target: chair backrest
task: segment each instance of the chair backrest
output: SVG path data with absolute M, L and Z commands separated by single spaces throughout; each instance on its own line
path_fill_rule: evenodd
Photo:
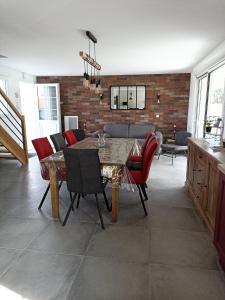
M 39 160 L 43 159 L 53 154 L 54 152 L 52 147 L 47 137 L 42 137 L 44 138 L 39 138 L 32 140 L 32 143 L 35 149 L 38 156 Z
M 154 133 L 151 131 L 150 131 L 144 141 L 141 151 L 141 155 L 144 156 L 145 151 L 148 145 L 152 138 L 153 136 L 154 138 Z
M 73 132 L 76 137 L 77 141 L 80 141 L 84 139 L 85 137 L 85 131 L 82 129 L 72 129 Z
M 100 163 L 98 153 L 98 149 L 77 149 L 67 148 L 63 150 L 65 160 L 66 172 L 67 184 L 68 190 L 71 192 L 87 194 L 92 194 L 99 193 L 103 192 L 103 185 L 102 181 Z
M 179 131 L 181 132 L 177 132 L 175 135 L 175 144 L 181 146 L 186 146 L 187 144 L 187 138 L 192 136 L 193 135 L 189 132 L 185 131 Z
M 143 180 L 146 181 L 148 177 L 152 161 L 155 154 L 158 146 L 158 142 L 156 138 L 154 137 L 150 143 L 149 143 L 147 148 L 146 149 L 143 159 Z
M 32 143 L 39 159 L 39 161 L 53 154 L 53 149 L 47 137 L 42 137 L 44 138 L 39 138 L 32 140 Z M 41 173 L 43 179 L 45 180 L 49 180 L 49 173 L 48 169 L 44 163 L 40 163 Z
M 70 146 L 74 144 L 76 144 L 77 140 L 75 135 L 74 134 L 72 130 L 68 130 L 63 133 L 63 134 L 68 144 L 68 146 Z
M 55 133 L 57 134 L 50 135 L 50 137 L 54 145 L 55 149 L 57 152 L 65 148 L 66 148 L 66 143 L 64 138 L 62 134 L 63 133 Z

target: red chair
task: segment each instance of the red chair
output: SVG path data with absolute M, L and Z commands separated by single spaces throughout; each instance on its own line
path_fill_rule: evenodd
M 152 137 L 154 137 L 154 133 L 150 131 L 145 139 L 145 140 L 141 149 L 141 154 L 140 156 L 136 155 L 131 155 L 128 160 L 129 161 L 134 161 L 139 162 L 139 161 L 141 162 L 143 158 L 143 156 L 148 145 L 151 140 Z
M 39 161 L 53 154 L 54 152 L 52 147 L 47 138 L 48 137 L 43 137 L 45 138 L 39 138 L 32 140 L 32 143 L 37 154 Z M 48 181 L 50 180 L 49 173 L 48 169 L 45 164 L 40 162 L 41 170 L 41 175 L 43 179 Z M 65 178 L 65 173 L 60 170 L 58 170 L 57 175 L 59 181 L 61 181 L 59 188 L 60 189 L 63 180 L 64 182 Z M 50 184 L 48 184 L 47 188 L 38 207 L 39 210 L 42 206 L 45 200 L 47 195 L 50 188 Z
M 73 131 L 72 130 L 68 130 L 63 133 L 63 134 L 67 142 L 68 146 L 70 146 L 77 143 L 77 139 Z
M 129 170 L 131 176 L 130 177 L 131 183 L 136 184 L 139 192 L 140 197 L 144 210 L 146 216 L 147 216 L 147 212 L 142 194 L 142 191 L 146 200 L 148 199 L 147 196 L 145 189 L 146 183 L 149 173 L 152 161 L 155 154 L 158 146 L 158 142 L 156 138 L 154 138 L 148 145 L 145 151 L 143 158 L 143 162 L 142 169 L 140 170 Z

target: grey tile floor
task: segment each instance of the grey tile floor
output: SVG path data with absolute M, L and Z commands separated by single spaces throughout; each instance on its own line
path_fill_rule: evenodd
M 59 223 L 52 220 L 50 198 L 44 203 L 42 211 L 38 211 L 37 207 L 44 190 L 46 184 L 40 177 L 39 167 L 36 157 L 32 157 L 28 167 L 22 167 L 15 161 L 0 161 L 0 300 L 46 300 L 50 299 L 107 300 L 225 300 L 225 277 L 219 266 L 216 251 L 184 188 L 186 161 L 185 157 L 177 157 L 173 167 L 170 159 L 162 156 L 159 161 L 154 159 L 148 183 L 150 200 L 146 202 L 149 216 L 145 218 L 137 191 L 133 192 L 124 190 L 120 190 L 119 222 L 112 225 L 109 214 L 106 210 L 102 200 L 102 206 L 106 230 L 102 232 L 99 222 L 95 204 L 91 197 L 85 200 L 81 200 L 80 208 L 71 215 L 66 227 L 62 227 Z M 64 183 L 60 193 L 60 211 L 63 216 L 69 202 L 68 194 Z M 110 200 L 110 187 L 106 191 Z

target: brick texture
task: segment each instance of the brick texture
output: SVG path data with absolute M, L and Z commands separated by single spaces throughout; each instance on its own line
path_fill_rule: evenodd
M 79 118 L 79 125 L 81 129 L 85 126 L 88 132 L 92 132 L 103 127 L 104 124 L 115 123 L 137 123 L 141 124 L 148 123 L 152 123 L 156 124 L 159 130 L 163 132 L 164 136 L 171 136 L 173 133 L 173 125 L 176 124 L 178 130 L 186 129 L 190 86 L 190 73 L 183 73 L 179 74 L 140 75 L 106 76 L 101 77 L 104 96 L 101 105 L 99 98 L 94 93 L 83 87 L 82 82 L 82 78 L 77 76 L 65 76 L 37 77 L 37 83 L 60 83 L 61 108 L 62 118 L 66 115 L 77 115 Z M 146 85 L 146 110 L 110 110 L 110 86 L 114 85 Z M 156 93 L 160 91 L 160 104 L 157 104 Z M 158 113 L 159 118 L 155 117 Z

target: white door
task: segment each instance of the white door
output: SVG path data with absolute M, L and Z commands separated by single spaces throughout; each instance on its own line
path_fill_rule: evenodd
M 59 88 L 59 84 L 38 84 L 36 85 L 37 89 L 38 109 L 39 131 L 39 136 L 42 137 L 48 137 L 48 139 L 51 134 L 57 133 L 61 131 L 61 120 L 60 101 Z

